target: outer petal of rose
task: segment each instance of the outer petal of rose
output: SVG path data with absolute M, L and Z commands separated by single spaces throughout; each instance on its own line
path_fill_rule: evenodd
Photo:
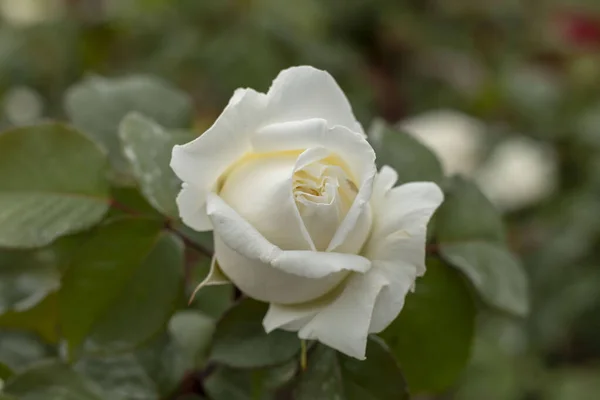
M 396 171 L 392 168 L 386 165 L 381 168 L 379 172 L 376 176 L 374 180 L 372 197 L 371 198 L 371 203 L 374 209 L 378 209 L 381 204 L 384 200 L 387 194 L 393 187 L 396 183 L 398 179 L 398 175 Z
M 320 119 L 307 119 L 309 120 L 272 124 L 261 128 L 252 138 L 252 145 L 255 151 L 261 152 L 295 150 L 316 147 L 324 147 L 345 161 L 358 187 L 358 192 L 353 204 L 329 244 L 327 251 L 358 252 L 364 243 L 368 235 L 371 222 L 371 214 L 369 202 L 372 192 L 373 180 L 376 174 L 375 159 L 375 154 L 372 148 L 363 136 L 342 126 L 328 127 L 327 121 Z
M 367 339 L 376 301 L 380 293 L 389 283 L 386 277 L 374 269 L 365 274 L 353 274 L 349 279 L 343 292 L 330 304 L 325 307 L 300 329 L 298 334 L 301 339 L 316 340 L 350 356 L 360 359 L 364 359 Z
M 353 131 L 365 135 L 362 127 L 354 116 L 350 105 L 345 95 L 331 75 L 324 71 L 308 66 L 298 66 L 282 71 L 273 82 L 267 95 L 269 104 L 269 116 L 268 123 L 273 123 L 303 120 L 311 118 L 321 118 L 327 120 L 328 126 L 342 125 Z
M 259 126 L 265 115 L 266 95 L 250 89 L 238 89 L 223 112 L 212 126 L 198 138 L 184 145 L 176 146 L 172 150 L 171 167 L 177 175 L 186 185 L 178 197 L 178 203 L 180 215 L 185 224 L 199 231 L 203 231 L 212 229 L 210 222 L 206 217 L 205 204 L 206 194 L 215 188 L 218 179 L 228 167 L 250 149 L 250 136 Z
M 308 301 L 326 293 L 338 284 L 350 270 L 363 274 L 369 269 L 371 264 L 369 260 L 361 256 L 349 254 L 300 250 L 294 251 L 285 251 L 269 242 L 255 228 L 242 218 L 218 196 L 211 193 L 208 197 L 207 210 L 215 229 L 215 252 L 222 269 L 231 280 L 250 296 L 264 301 L 286 303 Z
M 403 307 L 405 295 L 412 286 L 417 276 L 421 276 L 425 271 L 425 248 L 427 224 L 435 211 L 443 201 L 443 193 L 436 184 L 427 182 L 419 182 L 406 184 L 390 190 L 377 210 L 377 214 L 374 219 L 373 231 L 365 250 L 365 255 L 372 260 L 374 268 L 388 279 L 390 285 L 382 291 L 376 303 L 370 328 L 370 332 L 378 332 L 384 329 L 394 320 Z

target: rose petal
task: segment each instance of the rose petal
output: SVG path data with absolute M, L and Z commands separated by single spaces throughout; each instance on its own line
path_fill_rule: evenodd
M 281 72 L 273 82 L 267 95 L 269 104 L 269 123 L 273 123 L 304 120 L 311 118 L 320 118 L 327 120 L 328 126 L 342 125 L 353 131 L 365 135 L 362 127 L 354 116 L 350 105 L 345 95 L 331 75 L 324 71 L 308 66 L 291 67 Z
M 219 264 L 224 272 L 239 289 L 249 297 L 266 302 L 284 304 L 291 304 L 308 302 L 325 295 L 340 284 L 348 276 L 348 271 L 343 271 L 332 273 L 320 279 L 313 279 L 288 273 L 281 270 L 259 260 L 247 257 L 235 249 L 228 246 L 215 230 L 215 251 Z
M 370 260 L 358 255 L 338 253 L 307 251 L 285 251 L 269 242 L 255 228 L 242 218 L 218 196 L 212 193 L 208 195 L 207 211 L 215 230 L 215 251 L 222 269 L 233 282 L 252 297 L 269 301 L 285 303 L 310 300 L 327 292 L 339 283 L 349 271 L 364 272 L 370 268 Z M 311 295 L 301 295 L 302 299 L 293 299 L 293 295 L 286 296 L 286 291 L 294 289 L 307 289 L 303 292 Z M 275 292 L 268 290 L 261 292 L 267 286 Z M 305 285 L 314 288 L 301 288 Z
M 199 231 L 211 230 L 211 226 L 207 222 L 205 211 L 205 194 L 214 189 L 218 179 L 225 170 L 245 153 L 250 150 L 250 136 L 259 126 L 264 116 L 264 109 L 266 105 L 266 95 L 250 89 L 238 89 L 223 112 L 212 126 L 198 138 L 184 145 L 176 146 L 172 150 L 171 167 L 179 178 L 187 184 L 178 203 L 181 216 L 185 224 Z M 194 199 L 194 192 L 199 196 Z
M 425 249 L 427 224 L 435 211 L 443 201 L 443 193 L 436 184 L 427 182 L 419 182 L 406 184 L 392 189 L 388 192 L 378 208 L 374 218 L 373 231 L 365 249 L 366 256 L 373 261 L 373 268 L 384 275 L 390 283 L 389 287 L 382 291 L 376 302 L 375 309 L 369 332 L 379 332 L 389 325 L 397 316 L 403 306 L 406 293 L 412 286 L 416 277 L 422 275 L 425 271 Z
M 360 359 L 365 359 L 366 344 L 375 303 L 381 290 L 389 284 L 388 280 L 376 270 L 372 270 L 365 274 L 353 274 L 349 279 L 343 292 L 330 304 L 322 309 L 318 314 L 302 327 L 298 334 L 301 339 L 316 340 L 352 357 Z
M 384 165 L 374 179 L 373 187 L 373 191 L 371 199 L 371 202 L 374 208 L 377 209 L 389 191 L 396 183 L 398 179 L 398 175 L 396 171 L 392 168 L 386 165 Z
M 315 147 L 324 147 L 345 161 L 353 174 L 353 182 L 359 186 L 358 193 L 352 206 L 338 228 L 326 251 L 353 252 L 358 252 L 369 234 L 371 219 L 369 202 L 372 192 L 373 180 L 376 174 L 375 159 L 375 153 L 367 141 L 360 135 L 340 125 L 329 129 L 325 120 L 311 119 L 302 121 L 290 122 L 269 125 L 259 130 L 252 138 L 252 145 L 255 150 L 260 152 L 294 150 Z

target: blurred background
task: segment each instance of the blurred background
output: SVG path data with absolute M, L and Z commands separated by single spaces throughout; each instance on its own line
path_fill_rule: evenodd
M 306 63 L 331 72 L 348 95 L 359 120 L 367 128 L 377 116 L 412 134 L 438 154 L 446 173 L 470 176 L 506 217 L 512 250 L 522 258 L 530 278 L 532 312 L 528 318 L 520 320 L 481 311 L 470 364 L 457 386 L 442 398 L 463 400 L 492 399 L 592 400 L 600 398 L 600 143 L 600 4 L 595 0 L 306 0 L 295 2 L 276 0 L 0 0 L 0 128 L 29 124 L 45 119 L 65 119 L 62 99 L 67 88 L 91 74 L 112 77 L 141 73 L 156 74 L 193 96 L 195 107 L 195 124 L 198 132 L 212 123 L 237 87 L 251 87 L 265 92 L 280 69 Z

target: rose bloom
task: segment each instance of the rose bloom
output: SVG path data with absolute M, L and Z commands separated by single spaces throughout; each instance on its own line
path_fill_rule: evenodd
M 301 339 L 317 340 L 350 356 L 364 360 L 368 334 L 381 332 L 397 317 L 416 278 L 424 274 L 426 227 L 431 216 L 443 200 L 443 193 L 434 183 L 420 182 L 394 187 L 398 174 L 387 166 L 377 173 L 374 153 L 343 92 L 328 73 L 309 67 L 296 67 L 281 71 L 266 94 L 249 89 L 238 89 L 212 127 L 190 143 L 173 148 L 171 166 L 183 183 L 177 202 L 183 223 L 198 231 L 214 231 L 215 256 L 205 285 L 232 282 L 249 297 L 271 304 L 262 324 L 267 332 L 277 329 L 296 331 Z

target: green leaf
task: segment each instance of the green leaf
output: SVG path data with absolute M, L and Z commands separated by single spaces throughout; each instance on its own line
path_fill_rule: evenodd
M 144 369 L 146 373 L 156 385 L 161 395 L 164 396 L 170 395 L 180 384 L 185 374 L 194 369 L 194 365 L 190 360 L 195 359 L 194 355 L 190 355 L 188 351 L 175 341 L 168 332 L 164 331 L 145 344 L 134 351 L 135 355 Z
M 442 182 L 444 175 L 441 164 L 433 152 L 410 135 L 396 130 L 381 120 L 375 120 L 369 132 L 369 139 L 376 152 L 378 166 L 388 165 L 394 168 L 398 174 L 400 183 L 416 181 L 425 181 Z
M 178 218 L 178 210 L 175 200 L 180 189 L 181 183 L 169 166 L 173 146 L 190 141 L 194 137 L 188 132 L 170 132 L 150 119 L 137 113 L 129 113 L 120 124 L 119 135 L 122 143 L 124 154 L 131 165 L 135 176 L 146 199 L 160 212 L 171 217 Z
M 596 400 L 600 391 L 600 369 L 596 368 L 583 368 L 563 368 L 552 373 L 544 386 L 544 399 L 553 400 Z
M 116 354 L 103 357 L 96 357 L 84 358 L 74 365 L 74 369 L 82 375 L 102 388 L 109 395 L 104 399 L 143 400 L 159 400 L 159 394 L 158 389 L 155 383 L 148 375 L 134 354 L 130 353 Z
M 8 381 L 5 388 L 5 392 L 22 400 L 63 400 L 67 399 L 88 400 L 105 400 L 110 398 L 96 385 L 72 370 L 66 365 L 56 361 L 39 363 L 35 365 Z
M 21 312 L 33 307 L 44 299 L 49 293 L 57 290 L 60 285 L 60 274 L 55 265 L 55 258 L 52 250 L 48 249 L 33 251 L 0 251 L 0 315 L 8 311 Z
M 505 238 L 503 222 L 499 213 L 491 203 L 479 190 L 475 184 L 462 178 L 457 177 L 451 180 L 444 202 L 436 214 L 436 232 L 441 254 L 449 262 L 467 276 L 483 299 L 490 305 L 518 315 L 525 315 L 528 311 L 528 286 L 525 272 L 520 264 L 505 247 Z
M 113 201 L 113 206 L 108 213 L 107 218 L 119 216 L 126 216 L 137 215 L 160 218 L 161 214 L 156 211 L 151 204 L 148 203 L 137 187 L 131 186 L 113 186 L 111 189 L 111 194 Z
M 215 328 L 215 323 L 213 319 L 193 310 L 185 310 L 177 313 L 173 316 L 169 322 L 169 332 L 174 342 L 181 349 L 185 351 L 184 356 L 191 368 L 200 367 L 207 356 Z
M 0 328 L 7 328 L 33 331 L 46 341 L 55 345 L 59 341 L 58 322 L 58 295 L 55 293 L 51 293 L 39 303 L 33 307 L 21 312 L 10 311 L 0 316 Z
M 528 314 L 529 304 L 527 282 L 527 277 L 523 268 L 519 261 L 504 248 L 495 244 L 483 242 L 471 242 L 455 244 L 440 244 L 441 254 L 446 260 L 461 271 L 467 276 L 484 299 L 491 305 L 503 310 L 522 316 Z
M 218 323 L 216 329 L 210 357 L 213 360 L 232 367 L 245 368 L 254 368 L 268 366 L 282 363 L 290 359 L 299 352 L 300 342 L 296 334 L 279 330 L 266 334 L 261 323 L 269 305 L 250 299 L 244 299 L 229 310 Z
M 51 356 L 50 348 L 39 340 L 34 334 L 28 332 L 18 331 L 0 331 L 0 364 L 5 367 L 4 372 L 0 377 L 2 380 L 15 373 L 17 373 L 27 368 L 34 363 Z M 7 371 L 9 375 L 5 375 Z
M 63 286 L 60 293 L 61 327 L 72 358 L 74 351 L 83 344 L 86 352 L 114 351 L 130 349 L 157 333 L 170 317 L 181 294 L 183 271 L 183 246 L 177 238 L 169 233 L 161 231 L 162 222 L 148 219 L 121 218 L 99 227 L 92 238 L 86 242 L 73 261 L 63 280 Z
M 69 89 L 65 99 L 65 109 L 72 122 L 79 128 L 103 145 L 108 151 L 112 165 L 120 172 L 128 171 L 127 163 L 121 151 L 121 146 L 117 133 L 119 124 L 125 115 L 132 111 L 136 111 L 153 119 L 159 124 L 168 128 L 178 128 L 187 127 L 190 123 L 193 111 L 192 103 L 186 94 L 168 85 L 157 78 L 148 76 L 135 76 L 113 79 L 96 76 L 87 79 Z
M 436 213 L 436 233 L 438 242 L 445 243 L 472 241 L 504 242 L 505 238 L 503 222 L 500 214 L 493 205 L 480 191 L 474 183 L 460 177 L 456 177 L 451 180 L 446 192 L 445 201 Z
M 308 369 L 301 376 L 295 391 L 295 400 L 329 399 L 350 400 L 401 400 L 409 398 L 405 381 L 401 369 L 385 344 L 379 338 L 372 338 L 368 341 L 366 360 L 358 360 L 336 352 L 332 349 L 320 344 L 316 346 L 308 361 Z
M 13 375 L 13 372 L 12 371 L 7 365 L 0 361 L 0 382 L 2 382 L 8 378 Z M 1 397 L 0 397 L 0 400 L 3 398 Z
M 222 366 L 218 367 L 216 371 L 210 375 L 204 384 L 205 390 L 212 400 L 274 400 L 280 398 L 277 395 L 282 387 L 293 379 L 298 369 L 298 364 L 296 360 L 284 364 L 268 368 L 254 369 L 235 369 L 230 367 Z
M 30 127 L 13 129 L 0 134 L 0 223 L 0 246 L 27 248 L 44 246 L 61 236 L 85 229 L 99 222 L 109 207 L 108 186 L 105 177 L 106 157 L 95 144 L 75 130 L 59 124 L 43 124 Z
M 388 344 L 399 361 L 408 383 L 411 394 L 438 392 L 445 390 L 456 381 L 468 361 L 473 336 L 476 309 L 467 284 L 457 271 L 435 259 L 429 259 L 427 271 L 423 277 L 417 280 L 414 292 L 407 295 L 404 307 L 399 316 L 381 335 Z

